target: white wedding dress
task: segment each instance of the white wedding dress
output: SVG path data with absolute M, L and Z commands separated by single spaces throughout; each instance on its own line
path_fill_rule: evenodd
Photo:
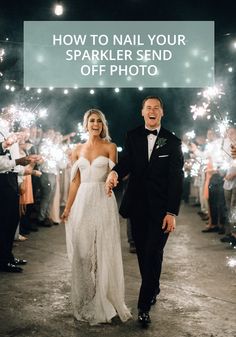
M 81 183 L 77 192 L 66 226 L 66 237 L 68 257 L 72 265 L 72 300 L 74 316 L 77 320 L 89 322 L 91 324 L 110 322 L 113 317 L 118 315 L 123 322 L 127 320 L 132 316 L 125 304 L 124 297 L 124 280 L 119 223 L 119 217 L 117 205 L 114 194 L 109 198 L 105 192 L 105 181 L 110 169 L 115 165 L 109 158 L 103 156 L 99 156 L 90 163 L 85 157 L 80 157 L 74 164 L 71 171 L 71 180 L 75 177 L 77 170 L 80 170 L 80 177 Z

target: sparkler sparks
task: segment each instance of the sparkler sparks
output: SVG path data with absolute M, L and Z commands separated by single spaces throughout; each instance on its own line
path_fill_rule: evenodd
M 195 138 L 196 136 L 195 132 L 193 129 L 192 131 L 186 132 L 185 135 L 187 136 L 188 140 L 191 140 Z
M 219 119 L 217 120 L 215 116 L 215 118 L 217 121 L 217 127 L 219 132 L 221 136 L 221 137 L 225 137 L 226 133 L 226 132 L 232 124 L 232 120 L 228 119 L 227 115 L 226 117 L 222 118 L 224 119 L 219 120 Z
M 65 160 L 65 156 L 62 148 L 59 144 L 55 144 L 51 139 L 44 139 L 40 148 L 40 152 L 42 156 L 43 159 L 47 162 L 47 166 L 52 169 L 56 169 L 59 163 L 60 163 Z
M 209 87 L 205 90 L 201 92 L 198 92 L 197 96 L 201 96 L 204 101 L 199 105 L 191 105 L 190 108 L 191 113 L 193 113 L 193 118 L 195 121 L 198 117 L 202 117 L 206 115 L 207 119 L 209 119 L 209 113 L 215 110 L 215 105 L 213 110 L 212 108 L 213 103 L 216 104 L 218 103 L 218 99 L 219 101 L 224 94 L 225 94 L 222 88 L 218 88 L 217 86 L 212 87 Z M 220 113 L 217 109 L 218 115 L 219 113 L 220 118 L 222 118 Z
M 77 126 L 78 131 L 77 134 L 80 138 L 81 141 L 85 141 L 84 140 L 86 141 L 89 137 L 87 132 L 85 132 L 83 127 L 81 123 L 79 122 Z
M 191 107 L 190 105 L 191 113 L 193 113 L 193 119 L 196 120 L 199 116 L 201 117 L 205 115 L 210 111 L 209 106 L 209 104 L 204 102 L 203 101 L 202 106 L 192 105 Z
M 222 95 L 226 94 L 222 91 L 224 90 L 219 89 L 219 88 L 215 86 L 213 87 L 208 87 L 207 89 L 202 92 L 202 96 L 208 100 L 209 102 L 218 97 L 219 98 L 221 98 L 221 94 Z
M 21 106 L 11 105 L 8 107 L 3 108 L 4 114 L 4 115 L 8 115 L 7 116 L 8 121 L 13 129 L 16 122 L 20 128 L 28 128 L 35 124 L 38 119 L 41 118 L 46 118 L 47 116 L 47 110 L 45 109 L 38 109 L 39 105 L 38 103 L 33 109 L 30 109 L 25 106 Z
M 5 54 L 5 50 L 2 48 L 0 48 L 0 62 L 3 62 L 4 56 Z

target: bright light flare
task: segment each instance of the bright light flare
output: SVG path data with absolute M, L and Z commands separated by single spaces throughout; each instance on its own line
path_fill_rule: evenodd
M 40 118 L 44 118 L 48 116 L 47 111 L 47 109 L 40 109 L 38 113 L 38 117 Z
M 236 267 L 236 258 L 228 258 L 227 265 L 232 268 Z
M 63 14 L 64 10 L 63 6 L 60 4 L 56 4 L 54 8 L 54 11 L 55 15 L 59 16 Z

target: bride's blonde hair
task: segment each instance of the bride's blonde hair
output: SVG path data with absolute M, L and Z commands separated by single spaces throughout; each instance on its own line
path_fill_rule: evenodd
M 95 114 L 101 119 L 102 123 L 102 130 L 100 136 L 101 138 L 106 140 L 109 141 L 111 140 L 111 138 L 109 134 L 108 125 L 107 121 L 104 114 L 98 109 L 89 109 L 89 110 L 85 112 L 83 122 L 83 127 L 86 132 L 88 131 L 88 123 L 89 117 L 93 114 Z

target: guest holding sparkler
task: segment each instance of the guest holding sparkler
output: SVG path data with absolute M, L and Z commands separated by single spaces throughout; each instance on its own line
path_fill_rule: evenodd
M 23 265 L 27 263 L 27 261 L 23 259 L 19 259 L 15 258 L 12 252 L 13 243 L 16 230 L 19 220 L 19 192 L 18 187 L 22 180 L 18 178 L 21 174 L 21 178 L 25 174 L 31 174 L 33 169 L 26 169 L 22 167 L 37 161 L 41 158 L 35 155 L 19 158 L 19 147 L 17 142 L 13 142 L 9 150 L 4 146 L 9 144 L 9 135 L 10 137 L 9 129 L 12 116 L 11 112 L 7 109 L 2 111 L 0 121 L 0 141 L 2 144 L 0 166 L 0 187 L 1 191 L 0 196 L 0 212 L 1 216 L 0 229 L 0 271 L 5 272 L 21 272 L 24 270 L 18 265 Z

